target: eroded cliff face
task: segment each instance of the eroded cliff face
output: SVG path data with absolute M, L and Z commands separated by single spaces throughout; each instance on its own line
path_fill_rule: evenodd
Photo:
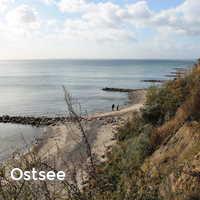
M 145 185 L 153 190 L 157 189 L 160 196 L 165 200 L 200 200 L 200 119 L 199 121 L 200 113 L 200 58 L 197 64 L 196 63 L 190 72 L 182 79 L 189 82 L 188 87 L 189 87 L 188 94 L 184 93 L 185 100 L 177 110 L 175 116 L 161 126 L 155 128 L 153 142 L 158 145 L 152 155 L 146 158 L 141 168 L 145 176 Z M 183 92 L 187 89 L 183 87 Z M 159 139 L 159 142 L 155 141 Z
M 198 63 L 185 72 L 183 76 L 174 79 L 164 84 L 160 87 L 151 87 L 147 92 L 145 105 L 137 117 L 135 113 L 133 119 L 120 130 L 118 134 L 118 145 L 113 150 L 110 156 L 105 172 L 106 175 L 110 173 L 110 181 L 113 185 L 113 177 L 116 178 L 114 185 L 116 187 L 114 191 L 109 192 L 111 199 L 158 200 L 200 200 L 200 59 Z
M 196 199 L 200 199 L 200 123 L 194 121 L 192 122 L 187 122 L 173 135 L 166 139 L 160 147 L 147 159 L 145 161 L 142 167 L 142 169 L 148 177 L 147 185 L 149 184 L 150 187 L 159 187 L 159 192 L 163 199 L 170 200 Z

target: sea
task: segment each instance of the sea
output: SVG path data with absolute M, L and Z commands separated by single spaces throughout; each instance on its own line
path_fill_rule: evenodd
M 106 92 L 101 89 L 105 87 L 128 88 L 132 89 L 145 88 L 149 87 L 153 83 L 145 83 L 140 80 L 153 79 L 158 79 L 162 80 L 169 79 L 166 75 L 169 75 L 176 68 L 187 68 L 192 66 L 195 60 L 152 60 L 112 59 L 108 60 L 104 59 L 99 60 L 95 59 L 61 60 L 49 59 L 51 60 L 4 60 L 0 61 L 0 116 L 4 115 L 23 116 L 62 116 L 67 114 L 67 107 L 64 98 L 63 85 L 72 97 L 74 106 L 79 109 L 79 112 L 93 114 L 91 113 L 110 111 L 112 104 L 124 105 L 128 102 L 127 94 L 115 92 Z M 6 153 L 8 148 L 12 150 L 22 142 L 22 135 L 28 141 L 39 135 L 44 131 L 40 128 L 35 128 L 27 126 L 6 124 L 0 124 L 0 157 Z

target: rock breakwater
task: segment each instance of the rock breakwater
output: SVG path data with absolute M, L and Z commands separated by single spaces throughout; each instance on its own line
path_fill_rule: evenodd
M 113 92 L 129 92 L 127 93 L 132 92 L 138 91 L 143 89 L 131 89 L 117 88 L 112 88 L 106 87 L 101 90 L 106 91 L 110 92 L 108 91 Z
M 44 126 L 53 125 L 59 122 L 63 122 L 63 123 L 67 121 L 72 121 L 72 119 L 68 117 L 47 117 L 43 116 L 41 117 L 23 116 L 15 116 L 3 115 L 5 116 L 0 116 L 0 123 L 9 123 L 16 124 L 29 125 L 38 127 L 40 126 Z

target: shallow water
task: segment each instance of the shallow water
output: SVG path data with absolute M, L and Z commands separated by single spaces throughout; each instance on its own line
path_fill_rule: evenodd
M 6 158 L 13 152 L 19 149 L 19 150 L 23 150 L 21 149 L 26 148 L 26 146 L 31 144 L 32 141 L 43 134 L 44 128 L 36 128 L 29 126 L 20 125 L 10 124 L 4 124 L 0 123 L 0 161 Z

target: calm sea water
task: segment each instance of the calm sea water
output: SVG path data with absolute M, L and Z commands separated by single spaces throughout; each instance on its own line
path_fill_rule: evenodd
M 35 138 L 37 138 L 41 136 L 45 130 L 45 128 L 34 128 L 30 126 L 19 125 L 11 124 L 0 124 L 0 162 L 5 159 L 16 150 L 20 150 L 20 151 L 24 150 L 33 142 Z
M 194 61 L 185 61 L 155 60 L 32 60 L 28 61 L 0 61 L 0 92 L 1 96 L 0 101 L 0 115 L 6 114 L 11 115 L 32 115 L 36 116 L 43 115 L 61 115 L 65 113 L 66 106 L 64 102 L 62 86 L 63 84 L 73 96 L 76 101 L 80 103 L 83 111 L 92 112 L 110 110 L 111 103 L 122 104 L 127 100 L 126 94 L 105 92 L 101 90 L 104 87 L 137 88 L 147 87 L 148 83 L 142 83 L 141 79 L 165 79 L 165 75 L 170 73 L 174 67 L 186 67 L 191 65 Z
M 83 111 L 87 110 L 90 113 L 110 110 L 113 103 L 123 105 L 127 100 L 126 94 L 120 93 L 106 92 L 102 91 L 103 87 L 138 88 L 148 87 L 150 84 L 141 82 L 144 79 L 166 79 L 165 75 L 170 73 L 176 67 L 188 67 L 192 65 L 194 61 L 190 60 L 185 61 L 175 60 L 31 60 L 27 61 L 0 61 L 0 115 L 32 115 L 36 116 L 45 115 L 52 116 L 65 114 L 66 107 L 62 88 L 63 84 L 73 96 L 75 102 L 80 102 Z M 24 126 L 5 124 L 0 124 L 0 160 L 6 156 L 24 143 L 22 136 L 29 142 L 36 136 L 42 134 L 43 130 L 34 128 L 28 126 Z

